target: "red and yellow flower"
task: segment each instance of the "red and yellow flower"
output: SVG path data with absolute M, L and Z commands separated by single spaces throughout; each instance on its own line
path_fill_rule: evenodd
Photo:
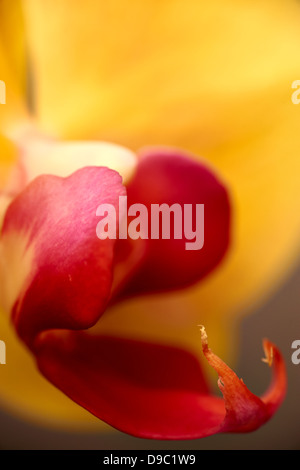
M 294 1 L 283 3 L 267 1 L 258 7 L 247 0 L 238 5 L 217 0 L 204 7 L 200 2 L 175 0 L 162 5 L 152 1 L 129 3 L 117 0 L 108 4 L 89 0 L 82 6 L 65 1 L 56 4 L 31 0 L 23 1 L 24 27 L 18 3 L 1 2 L 0 71 L 7 85 L 7 105 L 1 107 L 1 142 L 1 302 L 4 313 L 0 319 L 0 332 L 6 339 L 12 365 L 1 369 L 0 398 L 4 406 L 43 421 L 82 426 L 99 426 L 93 415 L 123 431 L 141 437 L 165 439 L 191 439 L 219 432 L 243 432 L 254 430 L 269 419 L 281 403 L 285 393 L 286 383 L 283 359 L 274 344 L 264 341 L 266 361 L 274 366 L 274 380 L 268 392 L 261 398 L 256 397 L 218 356 L 233 358 L 236 331 L 232 321 L 266 296 L 288 272 L 298 250 L 299 219 L 294 210 L 300 198 L 296 108 L 290 101 L 290 86 L 297 72 L 294 58 L 300 42 L 298 27 L 299 6 Z M 159 240 L 135 243 L 96 239 L 95 208 L 104 201 L 116 206 L 118 197 L 126 193 L 131 203 L 204 203 L 208 214 L 205 247 L 198 252 L 187 252 L 179 242 Z M 207 370 L 201 359 L 201 342 L 205 359 L 218 372 L 223 399 L 212 394 L 205 377 Z M 205 324 L 219 356 L 209 350 L 205 331 L 201 326 L 201 340 L 196 324 Z M 29 107 L 24 99 L 25 69 L 30 70 Z M 21 396 L 16 385 L 22 378 L 26 391 Z M 69 400 L 44 380 L 44 376 L 73 401 Z M 24 52 L 24 33 L 29 52 Z

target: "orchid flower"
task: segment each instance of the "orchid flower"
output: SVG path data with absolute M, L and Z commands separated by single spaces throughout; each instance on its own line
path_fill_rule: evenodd
M 171 1 L 163 8 L 151 0 L 130 7 L 121 0 L 111 3 L 87 1 L 83 8 L 64 0 L 58 4 L 28 0 L 22 3 L 30 62 L 28 66 L 22 46 L 23 25 L 17 1 L 12 8 L 7 1 L 1 2 L 0 67 L 7 86 L 7 105 L 2 105 L 0 121 L 1 178 L 0 299 L 3 311 L 0 321 L 0 331 L 6 338 L 12 366 L 1 369 L 0 399 L 5 406 L 36 419 L 97 427 L 99 419 L 124 432 L 144 438 L 169 439 L 193 439 L 221 432 L 243 432 L 255 430 L 272 416 L 284 398 L 286 386 L 285 366 L 278 348 L 268 340 L 264 340 L 265 361 L 273 367 L 273 380 L 268 391 L 260 398 L 252 394 L 241 379 L 209 348 L 204 324 L 220 352 L 226 353 L 236 331 L 231 331 L 233 317 L 266 294 L 290 266 L 285 261 L 295 253 L 300 220 L 289 216 L 299 198 L 297 146 L 289 140 L 297 124 L 293 108 L 288 110 L 284 82 L 296 72 L 293 57 L 300 41 L 295 14 L 299 8 L 289 1 L 284 9 L 268 1 L 261 7 L 215 1 L 204 9 L 200 2 Z M 103 202 L 117 207 L 118 197 L 126 194 L 131 204 L 202 203 L 207 208 L 204 249 L 191 253 L 184 249 L 185 240 L 99 240 L 96 236 L 96 207 Z M 223 398 L 210 390 L 204 360 L 217 372 Z M 24 70 L 30 68 L 34 114 L 24 99 Z M 220 91 L 217 67 L 226 49 L 228 62 Z M 282 34 L 287 40 L 279 51 L 283 61 L 269 53 L 278 37 L 282 46 Z M 248 45 L 242 69 L 235 63 L 244 45 Z M 222 46 L 211 31 L 212 25 L 222 30 Z M 23 379 L 28 394 L 20 395 L 15 383 Z M 270 37 L 264 37 L 257 24 L 270 26 Z M 239 17 L 250 13 L 249 26 L 240 25 Z M 270 234 L 281 231 L 275 248 L 270 241 Z M 282 99 L 274 103 L 273 92 L 278 86 Z M 252 253 L 265 255 L 260 266 Z M 10 26 L 22 36 L 10 38 Z M 286 163 L 279 157 L 285 148 Z M 242 41 L 235 45 L 242 30 Z
M 101 330 L 101 315 L 120 298 L 152 291 L 184 287 L 202 278 L 220 262 L 228 246 L 230 207 L 226 189 L 204 165 L 171 151 L 153 151 L 140 157 L 136 170 L 125 188 L 117 171 L 101 166 L 85 166 L 65 178 L 44 173 L 27 183 L 30 171 L 26 171 L 27 153 L 25 149 L 25 165 L 14 168 L 14 173 L 24 175 L 19 179 L 25 186 L 10 202 L 5 212 L 0 240 L 1 260 L 1 298 L 5 311 L 9 314 L 19 337 L 34 355 L 41 372 L 64 393 L 99 418 L 123 431 L 140 437 L 166 439 L 186 439 L 203 437 L 217 432 L 253 430 L 270 418 L 281 402 L 285 392 L 285 378 L 283 362 L 275 346 L 266 342 L 266 357 L 275 356 L 275 370 L 274 383 L 265 398 L 259 399 L 253 395 L 228 367 L 208 349 L 205 331 L 202 329 L 203 352 L 220 377 L 224 401 L 210 393 L 197 360 L 180 348 L 104 335 L 97 331 L 98 322 Z M 179 202 L 183 205 L 195 201 L 203 201 L 208 214 L 206 229 L 207 242 L 202 250 L 187 252 L 181 240 L 143 240 L 142 245 L 126 240 L 98 240 L 95 234 L 95 208 L 99 201 L 117 206 L 119 197 L 126 191 L 129 201 L 142 201 L 146 204 Z M 95 144 L 95 154 L 107 153 L 110 149 Z M 85 144 L 82 150 L 87 161 L 89 145 Z M 51 150 L 51 166 L 55 160 L 55 150 Z M 121 161 L 124 155 L 120 149 L 115 149 Z M 9 196 L 13 191 L 8 186 L 3 192 Z M 63 149 L 63 156 L 68 159 L 68 146 Z M 71 147 L 70 155 L 76 157 L 76 149 Z M 35 155 L 30 148 L 29 155 Z

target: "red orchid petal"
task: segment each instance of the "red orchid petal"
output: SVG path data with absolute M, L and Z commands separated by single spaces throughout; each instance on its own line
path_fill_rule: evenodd
M 193 356 L 179 349 L 118 338 L 95 336 L 80 332 L 52 331 L 40 335 L 35 344 L 38 366 L 46 378 L 73 400 L 102 420 L 122 431 L 139 437 L 163 439 L 167 438 L 176 439 L 200 437 L 214 432 L 219 422 L 224 416 L 224 408 L 221 399 L 212 398 L 209 394 L 199 364 Z
M 268 420 L 274 411 L 268 405 L 269 399 L 265 402 L 253 395 L 228 367 L 209 350 L 204 334 L 202 334 L 204 354 L 213 367 L 217 370 L 222 381 L 221 389 L 224 395 L 224 400 L 209 394 L 198 362 L 194 356 L 180 349 L 124 339 L 94 335 L 88 333 L 64 331 L 50 331 L 40 334 L 35 343 L 35 351 L 39 368 L 46 378 L 76 402 L 101 419 L 120 430 L 138 437 L 158 439 L 195 439 L 221 432 L 243 432 L 255 429 Z M 274 393 L 272 395 L 276 402 L 275 407 L 281 403 L 283 396 L 284 373 L 280 379 L 276 371 L 278 367 L 283 370 L 282 358 L 273 344 L 275 371 Z
M 253 431 L 269 420 L 284 399 L 286 391 L 286 374 L 284 361 L 279 351 L 276 346 L 266 339 L 263 344 L 267 358 L 266 362 L 271 366 L 274 360 L 273 378 L 271 386 L 264 396 L 260 398 L 251 393 L 242 380 L 217 356 L 212 351 L 208 346 L 207 337 L 204 327 L 201 327 L 201 335 L 203 351 L 205 356 L 209 363 L 217 372 L 219 376 L 218 384 L 224 398 L 226 411 L 226 416 L 224 421 L 220 427 L 220 432 L 244 432 Z
M 12 311 L 14 324 L 20 336 L 30 347 L 37 332 L 51 328 L 63 328 L 80 329 L 89 327 L 97 320 L 105 308 L 111 292 L 114 240 L 110 239 L 99 240 L 96 234 L 97 218 L 96 211 L 99 204 L 110 203 L 118 210 L 119 196 L 127 194 L 119 174 L 106 168 L 96 167 L 86 167 L 74 173 L 70 177 L 42 176 L 35 179 L 11 204 L 7 210 L 2 230 L 0 246 L 2 256 L 1 263 L 1 276 L 3 276 L 1 301 L 5 301 L 7 310 Z
M 210 395 L 197 360 L 191 354 L 179 349 L 117 338 L 106 337 L 75 331 L 93 326 L 105 308 L 111 295 L 115 240 L 108 239 L 100 241 L 96 236 L 96 210 L 100 203 L 112 204 L 118 210 L 119 195 L 126 195 L 120 176 L 107 168 L 86 167 L 67 178 L 43 176 L 36 179 L 13 201 L 6 212 L 1 235 L 1 287 L 6 295 L 6 305 L 12 308 L 14 324 L 19 335 L 31 349 L 43 374 L 63 392 L 92 413 L 113 426 L 135 436 L 162 439 L 194 439 L 220 432 L 245 432 L 255 429 L 268 420 L 280 404 L 284 396 L 286 379 L 282 359 L 274 344 L 264 342 L 268 360 L 273 356 L 275 367 L 273 383 L 262 399 L 253 395 L 228 366 L 208 349 L 206 334 L 202 329 L 203 352 L 206 358 L 219 374 L 219 384 L 225 400 Z M 229 236 L 229 205 L 226 191 L 209 170 L 195 162 L 187 161 L 185 157 L 166 153 L 145 156 L 138 167 L 137 174 L 128 186 L 130 196 L 129 203 L 139 202 L 149 207 L 154 203 L 205 204 L 207 215 L 205 233 L 208 239 L 204 250 L 188 252 L 184 246 L 187 240 L 150 240 L 141 256 L 133 257 L 131 271 L 137 263 L 140 271 L 127 290 L 132 292 L 179 287 L 191 283 L 207 274 L 221 259 L 227 248 Z M 144 177 L 143 186 L 137 181 Z M 23 268 L 18 270 L 20 258 Z M 12 275 L 18 271 L 17 279 Z
M 272 415 L 276 412 L 285 397 L 287 386 L 286 371 L 285 364 L 281 355 L 275 345 L 268 340 L 264 338 L 263 346 L 266 357 L 262 360 L 270 366 L 274 365 L 274 370 L 273 379 L 271 383 L 269 388 L 261 398 L 266 405 L 269 414 Z
M 227 191 L 222 183 L 207 166 L 175 150 L 152 149 L 142 155 L 134 175 L 127 185 L 128 207 L 136 203 L 144 204 L 148 210 L 149 239 L 140 241 L 140 250 L 145 251 L 140 266 L 122 294 L 127 295 L 138 293 L 179 288 L 189 285 L 201 279 L 216 267 L 223 257 L 228 247 L 230 226 L 230 205 Z M 204 246 L 200 249 L 187 249 L 187 244 L 192 240 L 186 239 L 184 230 L 182 239 L 175 239 L 171 230 L 171 239 L 150 239 L 151 227 L 151 209 L 154 204 L 180 205 L 183 215 L 185 203 L 193 206 L 193 223 L 195 224 L 196 215 L 195 210 L 196 204 L 204 204 Z M 117 244 L 126 245 L 119 239 Z

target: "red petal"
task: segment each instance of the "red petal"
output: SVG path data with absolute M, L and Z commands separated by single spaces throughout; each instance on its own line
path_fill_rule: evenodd
M 140 247 L 140 251 L 146 250 L 139 268 L 124 291 L 122 295 L 131 295 L 137 293 L 179 288 L 189 285 L 201 279 L 217 266 L 223 257 L 228 247 L 230 226 L 230 206 L 227 192 L 223 184 L 208 167 L 175 150 L 169 150 L 153 149 L 143 154 L 139 162 L 136 173 L 127 186 L 128 206 L 137 203 L 143 204 L 148 208 L 149 239 L 151 231 L 151 206 L 155 204 L 180 205 L 184 215 L 184 204 L 191 204 L 194 209 L 197 204 L 204 204 L 204 245 L 202 249 L 194 250 L 188 250 L 185 244 L 191 242 L 183 234 L 183 239 L 175 239 L 171 231 L 171 239 L 152 239 L 140 241 Z M 118 240 L 118 244 L 125 245 L 125 242 Z M 193 216 L 194 224 L 196 216 L 194 211 Z
M 220 432 L 246 432 L 254 430 L 269 420 L 284 399 L 286 388 L 286 378 L 285 365 L 282 357 L 279 351 L 274 344 L 266 340 L 264 342 L 264 347 L 267 358 L 267 362 L 271 367 L 274 358 L 273 380 L 269 390 L 261 399 L 250 392 L 241 379 L 217 356 L 208 348 L 207 336 L 204 327 L 201 327 L 201 331 L 203 351 L 208 362 L 217 372 L 219 376 L 218 384 L 224 398 L 226 411 L 226 416 L 224 421 L 220 428 Z
M 263 343 L 264 350 L 266 358 L 262 360 L 267 363 L 271 367 L 274 363 L 274 370 L 272 383 L 271 383 L 269 388 L 263 396 L 261 397 L 263 402 L 266 404 L 267 409 L 270 416 L 274 414 L 281 404 L 285 396 L 286 392 L 287 385 L 286 370 L 284 361 L 279 351 L 274 344 L 269 341 L 270 340 L 265 339 Z
M 80 332 L 52 331 L 40 335 L 35 345 L 38 365 L 45 377 L 72 399 L 102 420 L 122 431 L 140 437 L 162 439 L 187 439 L 205 436 L 216 431 L 225 414 L 222 400 L 210 396 L 199 365 L 196 359 L 185 351 L 175 348 L 118 338 L 95 336 Z
M 229 367 L 213 354 L 207 345 L 206 334 L 202 333 L 203 348 L 206 358 L 218 372 L 221 380 L 220 387 L 224 396 L 224 400 L 209 394 L 199 363 L 192 355 L 180 349 L 117 338 L 98 336 L 80 332 L 53 331 L 40 334 L 35 344 L 38 364 L 41 371 L 50 381 L 76 402 L 101 419 L 120 430 L 138 437 L 158 439 L 195 439 L 221 432 L 242 432 L 254 430 L 268 420 L 283 399 L 282 386 L 285 381 L 283 361 L 277 349 L 273 345 L 275 366 L 275 383 L 272 389 L 272 399 L 268 398 L 264 401 L 252 394 Z M 282 375 L 278 377 L 278 366 Z
M 34 180 L 12 203 L 7 211 L 2 231 L 1 242 L 3 269 L 2 274 L 5 285 L 6 305 L 13 308 L 13 320 L 19 335 L 30 346 L 38 332 L 50 328 L 59 328 L 82 329 L 93 325 L 105 308 L 111 293 L 114 239 L 98 240 L 96 233 L 97 221 L 96 211 L 99 204 L 110 203 L 118 210 L 119 195 L 125 195 L 126 191 L 122 184 L 121 177 L 115 172 L 106 168 L 96 167 L 86 167 L 65 178 L 53 176 L 41 176 Z M 12 287 L 18 291 L 11 292 Z
M 264 342 L 268 358 L 273 354 L 275 369 L 273 384 L 262 399 L 253 395 L 231 369 L 208 348 L 206 334 L 202 329 L 203 350 L 208 362 L 218 371 L 223 399 L 209 395 L 198 361 L 193 356 L 179 349 L 121 339 L 95 336 L 75 330 L 88 328 L 95 324 L 106 306 L 111 294 L 114 241 L 109 239 L 101 241 L 96 237 L 96 210 L 100 203 L 109 203 L 117 207 L 120 195 L 126 195 L 119 175 L 105 168 L 85 168 L 64 179 L 51 176 L 38 177 L 13 202 L 7 211 L 1 236 L 2 267 L 7 266 L 2 280 L 8 287 L 8 306 L 14 298 L 13 318 L 17 331 L 36 356 L 38 364 L 44 375 L 73 400 L 100 418 L 121 430 L 139 437 L 166 439 L 193 439 L 219 432 L 243 432 L 255 429 L 268 420 L 280 404 L 284 396 L 286 380 L 283 361 L 276 347 L 268 342 Z M 205 231 L 207 242 L 202 250 L 188 252 L 185 247 L 186 240 L 150 240 L 140 256 L 132 257 L 132 273 L 138 263 L 140 271 L 126 290 L 126 294 L 152 290 L 181 287 L 201 278 L 217 265 L 227 249 L 229 234 L 229 205 L 226 191 L 209 170 L 197 163 L 169 152 L 144 157 L 129 187 L 129 204 L 140 202 L 150 208 L 152 203 L 204 204 L 206 208 Z M 21 255 L 25 266 L 16 284 L 19 291 L 11 293 L 14 283 L 13 264 L 20 261 Z

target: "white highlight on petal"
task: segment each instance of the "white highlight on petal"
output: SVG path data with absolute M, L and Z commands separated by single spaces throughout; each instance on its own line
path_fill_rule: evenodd
M 62 177 L 68 176 L 79 169 L 88 166 L 104 166 L 116 171 L 123 177 L 123 183 L 126 183 L 134 172 L 137 162 L 137 157 L 133 152 L 121 146 L 109 143 L 93 141 L 63 142 L 59 142 L 43 139 L 28 139 L 22 148 L 23 152 L 23 156 L 22 160 L 27 174 L 28 181 L 32 180 L 36 177 L 42 174 L 50 174 Z

